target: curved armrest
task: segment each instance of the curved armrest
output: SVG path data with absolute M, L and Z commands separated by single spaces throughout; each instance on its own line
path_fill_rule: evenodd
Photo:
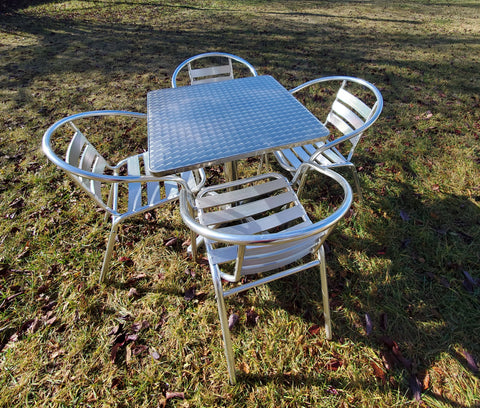
M 65 124 L 73 122 L 79 119 L 91 117 L 114 116 L 122 116 L 146 118 L 146 113 L 112 110 L 100 110 L 94 111 L 84 112 L 68 116 L 58 121 L 48 128 L 43 137 L 42 142 L 42 150 L 51 162 L 60 168 L 74 175 L 106 183 L 129 183 L 146 182 L 173 181 L 178 183 L 188 189 L 186 182 L 180 177 L 173 175 L 158 177 L 152 175 L 128 176 L 102 174 L 86 171 L 69 164 L 57 155 L 52 148 L 51 138 L 55 131 Z M 117 167 L 108 166 L 108 168 L 113 170 Z

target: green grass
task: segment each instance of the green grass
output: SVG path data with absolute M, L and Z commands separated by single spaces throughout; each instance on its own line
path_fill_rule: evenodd
M 185 407 L 217 406 L 240 407 L 399 407 L 416 405 L 409 380 L 413 374 L 426 386 L 421 395 L 425 407 L 480 407 L 479 376 L 469 367 L 468 356 L 480 362 L 479 286 L 469 293 L 464 286 L 465 270 L 475 279 L 480 279 L 480 148 L 479 5 L 473 1 L 194 1 L 149 2 L 133 1 L 38 1 L 0 14 L 0 196 L 0 406 Z M 382 116 L 362 141 L 356 156 L 365 198 L 329 238 L 328 268 L 332 306 L 334 340 L 325 342 L 322 329 L 315 335 L 314 325 L 324 325 L 316 271 L 295 276 L 230 300 L 227 307 L 241 317 L 232 332 L 239 382 L 229 386 L 212 285 L 206 265 L 192 263 L 181 244 L 189 235 L 174 204 L 138 218 L 123 226 L 107 284 L 97 285 L 108 228 L 88 198 L 75 190 L 64 174 L 49 164 L 40 149 L 41 137 L 50 124 L 70 113 L 98 109 L 146 110 L 146 95 L 149 90 L 167 87 L 176 64 L 195 54 L 215 50 L 227 51 L 248 59 L 260 73 L 272 75 L 289 89 L 315 77 L 337 74 L 359 76 L 376 84 L 386 101 Z M 381 337 L 388 336 L 414 368 L 388 364 L 391 349 Z M 110 354 L 117 334 L 137 334 L 137 338 L 119 349 L 113 362 Z M 128 151 L 145 147 L 144 134 L 124 145 Z M 247 324 L 247 312 L 253 309 L 260 316 L 256 325 Z M 373 332 L 367 336 L 365 314 L 373 320 Z M 193 287 L 198 295 L 191 301 L 183 295 Z M 179 245 L 164 246 L 170 237 L 179 237 Z M 184 398 L 167 398 L 168 392 L 183 392 Z M 142 330 L 133 323 L 149 322 Z

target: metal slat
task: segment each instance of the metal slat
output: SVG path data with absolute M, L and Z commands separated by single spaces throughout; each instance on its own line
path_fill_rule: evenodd
M 138 210 L 138 209 L 142 207 L 142 189 L 141 183 L 128 183 L 128 212 L 134 212 Z M 140 165 L 139 161 L 138 156 L 132 156 L 127 159 L 128 175 L 139 176 L 141 175 L 140 169 Z
M 198 197 L 196 201 L 197 207 L 203 209 L 215 206 L 222 206 L 239 201 L 246 200 L 256 197 L 262 194 L 266 194 L 278 190 L 285 188 L 288 188 L 288 184 L 282 179 L 275 179 L 275 180 L 249 187 L 243 188 L 239 190 L 228 191 L 220 194 L 216 194 L 212 196 L 206 196 Z
M 216 225 L 231 222 L 262 213 L 295 201 L 295 194 L 291 192 L 287 192 L 272 197 L 268 197 L 264 199 L 255 201 L 249 203 L 210 213 L 204 213 L 200 214 L 200 219 L 203 225 Z
M 364 102 L 349 92 L 342 88 L 339 91 L 337 95 L 337 99 L 348 105 L 361 115 L 365 120 L 369 117 L 371 112 L 371 108 L 367 106 Z

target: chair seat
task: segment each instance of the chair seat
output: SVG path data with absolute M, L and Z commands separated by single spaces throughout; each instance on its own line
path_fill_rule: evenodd
M 326 143 L 321 142 L 314 145 L 311 144 L 282 150 L 281 153 L 283 155 L 282 159 L 278 157 L 278 152 L 275 152 L 278 160 L 285 160 L 290 167 L 298 169 L 302 163 L 310 161 L 312 155 Z M 314 161 L 323 166 L 343 166 L 350 162 L 337 150 L 328 148 L 316 157 Z

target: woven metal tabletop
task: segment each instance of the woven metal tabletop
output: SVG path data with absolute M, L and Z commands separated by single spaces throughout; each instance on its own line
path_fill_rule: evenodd
M 294 146 L 325 139 L 328 135 L 328 130 L 300 103 L 280 84 L 271 76 L 257 76 L 216 83 L 157 90 L 147 93 L 148 138 L 151 172 L 159 176 L 257 155 L 282 148 Z

